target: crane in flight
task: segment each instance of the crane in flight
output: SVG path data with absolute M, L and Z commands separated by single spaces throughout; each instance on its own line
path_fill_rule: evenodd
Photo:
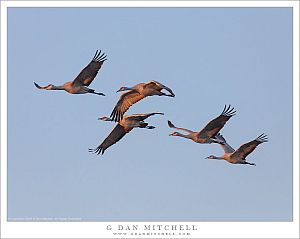
M 105 96 L 105 94 L 96 92 L 94 89 L 87 88 L 92 82 L 95 78 L 102 65 L 107 59 L 106 60 L 106 56 L 103 52 L 101 55 L 101 49 L 98 53 L 98 50 L 97 50 L 92 60 L 79 74 L 76 78 L 72 81 L 67 82 L 60 86 L 56 86 L 52 84 L 43 87 L 34 82 L 34 84 L 38 89 L 49 90 L 64 90 L 71 94 L 83 94 L 90 93 Z
M 216 138 L 215 137 L 219 131 L 223 128 L 226 123 L 231 117 L 235 115 L 236 111 L 235 112 L 234 108 L 229 105 L 227 108 L 226 104 L 221 114 L 217 117 L 209 122 L 203 129 L 198 132 L 195 132 L 184 128 L 176 127 L 171 121 L 167 121 L 170 128 L 172 128 L 186 132 L 188 134 L 182 134 L 176 131 L 170 134 L 170 136 L 177 136 L 185 138 L 192 140 L 197 143 L 203 144 L 218 143 L 222 143 Z
M 149 81 L 151 82 L 144 83 L 140 83 L 132 87 L 122 87 L 116 92 L 124 91 L 128 91 L 121 95 L 119 99 L 110 116 L 111 117 L 113 121 L 118 122 L 121 120 L 125 112 L 134 104 L 139 101 L 148 96 L 155 96 L 153 95 L 164 96 L 175 97 L 175 95 L 172 90 L 168 87 L 156 81 Z M 169 92 L 171 94 L 167 94 L 163 92 L 160 91 L 165 90 Z
M 144 122 L 144 120 L 153 115 L 158 114 L 163 115 L 163 113 L 157 112 L 154 113 L 139 114 L 125 115 L 118 123 L 115 127 L 107 137 L 97 148 L 93 149 L 89 149 L 89 153 L 90 152 L 98 154 L 103 154 L 105 150 L 111 146 L 116 143 L 121 139 L 134 128 L 140 128 L 153 129 L 156 127 L 148 125 L 148 123 Z M 112 121 L 114 120 L 110 118 L 105 116 L 98 119 L 106 121 Z
M 233 149 L 226 141 L 224 137 L 220 134 L 219 134 L 215 136 L 220 142 L 220 144 L 224 151 L 224 155 L 218 157 L 218 156 L 211 155 L 206 159 L 212 159 L 225 160 L 230 163 L 233 164 L 242 164 L 255 165 L 254 163 L 250 163 L 246 161 L 246 157 L 255 150 L 256 147 L 260 144 L 268 141 L 268 139 L 267 135 L 263 134 L 260 135 L 255 139 L 249 142 L 242 145 L 236 150 Z

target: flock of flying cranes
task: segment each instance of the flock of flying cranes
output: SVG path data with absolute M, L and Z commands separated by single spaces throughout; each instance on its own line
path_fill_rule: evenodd
M 176 97 L 171 89 L 164 85 L 156 81 L 151 81 L 146 83 L 140 83 L 132 87 L 122 87 L 116 92 L 125 91 L 120 97 L 110 116 L 111 117 L 101 117 L 100 120 L 118 122 L 113 130 L 97 148 L 93 149 L 89 149 L 89 151 L 98 154 L 103 154 L 107 148 L 116 143 L 134 128 L 154 129 L 156 127 L 149 125 L 144 120 L 151 116 L 157 114 L 164 115 L 159 112 L 140 114 L 124 115 L 125 112 L 134 104 L 146 97 L 156 95 L 161 96 Z M 246 157 L 260 144 L 268 141 L 267 135 L 263 134 L 259 135 L 256 139 L 242 145 L 236 150 L 229 145 L 223 136 L 219 133 L 226 123 L 236 112 L 233 107 L 225 105 L 224 109 L 220 115 L 212 120 L 200 131 L 196 132 L 183 128 L 177 127 L 170 121 L 168 121 L 168 127 L 188 133 L 182 134 L 176 131 L 170 134 L 170 136 L 178 136 L 192 140 L 197 143 L 204 144 L 217 143 L 224 149 L 224 155 L 218 157 L 213 155 L 206 158 L 209 159 L 216 159 L 225 160 L 230 163 L 235 164 L 241 164 L 256 165 L 246 161 Z M 55 86 L 52 84 L 42 87 L 34 82 L 34 84 L 38 89 L 51 90 L 64 90 L 72 94 L 83 94 L 90 93 L 105 96 L 105 94 L 97 92 L 93 89 L 89 88 L 89 86 L 95 78 L 102 65 L 107 59 L 105 54 L 97 50 L 92 60 L 79 74 L 73 81 L 67 82 L 60 86 Z M 168 93 L 161 92 L 163 90 L 167 91 Z

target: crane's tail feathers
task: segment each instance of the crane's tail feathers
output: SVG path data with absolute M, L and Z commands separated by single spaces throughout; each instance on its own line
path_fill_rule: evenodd
M 230 106 L 229 104 L 227 108 L 226 104 L 221 114 L 222 115 L 230 117 L 234 116 L 236 112 L 234 109 L 234 107 L 231 108 L 231 104 Z

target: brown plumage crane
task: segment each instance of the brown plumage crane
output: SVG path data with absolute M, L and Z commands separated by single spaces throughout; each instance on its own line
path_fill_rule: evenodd
M 255 165 L 254 163 L 250 163 L 246 161 L 246 157 L 251 153 L 253 152 L 256 147 L 260 144 L 268 141 L 268 139 L 267 135 L 263 134 L 259 135 L 256 139 L 242 145 L 236 150 L 235 150 L 227 143 L 225 139 L 222 135 L 219 134 L 215 136 L 217 140 L 221 143 L 220 144 L 224 151 L 224 155 L 219 157 L 212 155 L 211 155 L 206 159 L 212 159 L 225 160 L 230 163 L 233 164 L 242 164 Z
M 171 89 L 164 85 L 156 81 L 151 81 L 147 83 L 140 83 L 132 87 L 122 87 L 116 92 L 124 91 L 128 91 L 121 95 L 119 99 L 110 116 L 111 117 L 113 121 L 118 122 L 121 120 L 124 114 L 129 108 L 131 106 L 137 102 L 148 96 L 155 96 L 153 95 L 164 96 L 175 97 L 175 95 Z M 163 92 L 161 92 L 163 89 L 169 92 L 171 94 L 167 94 Z
M 103 52 L 101 55 L 101 49 L 98 53 L 98 50 L 97 50 L 92 60 L 79 74 L 73 81 L 67 82 L 60 86 L 55 86 L 52 84 L 42 87 L 38 85 L 38 84 L 34 82 L 34 84 L 38 89 L 51 90 L 64 90 L 71 94 L 81 94 L 90 93 L 104 96 L 106 94 L 95 92 L 96 91 L 87 87 L 92 83 L 92 82 L 95 78 L 102 65 L 107 59 L 106 60 L 106 56 Z
M 105 150 L 111 146 L 112 145 L 116 143 L 134 128 L 141 128 L 152 129 L 156 128 L 153 126 L 149 126 L 148 123 L 144 122 L 144 120 L 151 116 L 156 114 L 160 114 L 163 115 L 163 113 L 157 113 L 135 114 L 124 116 L 121 121 L 118 122 L 118 123 L 112 131 L 107 137 L 97 148 L 93 149 L 89 149 L 89 152 L 92 152 L 98 154 L 103 154 Z M 114 120 L 108 117 L 101 117 L 100 120 L 107 121 L 112 121 Z
M 236 111 L 229 105 L 227 108 L 226 104 L 221 114 L 217 117 L 209 122 L 201 131 L 197 132 L 196 132 L 183 128 L 176 127 L 171 121 L 167 121 L 170 128 L 172 128 L 183 131 L 187 132 L 189 134 L 182 134 L 178 132 L 174 132 L 169 136 L 177 136 L 182 137 L 193 140 L 194 142 L 202 144 L 218 143 L 219 141 L 215 137 L 219 131 L 223 128 L 226 123 L 231 117 L 235 115 Z

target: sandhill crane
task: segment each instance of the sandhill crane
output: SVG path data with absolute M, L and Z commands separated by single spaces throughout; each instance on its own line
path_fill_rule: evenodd
M 246 161 L 246 157 L 252 152 L 253 152 L 256 147 L 260 144 L 268 141 L 268 139 L 267 135 L 263 134 L 259 135 L 256 139 L 242 145 L 236 150 L 235 150 L 227 143 L 225 139 L 222 135 L 219 134 L 215 136 L 220 142 L 220 144 L 224 151 L 224 155 L 219 157 L 212 155 L 206 158 L 208 159 L 214 159 L 225 160 L 230 163 L 235 164 L 242 164 L 255 165 L 254 163 L 250 163 Z
M 97 154 L 103 154 L 106 149 L 112 145 L 118 142 L 125 134 L 130 132 L 133 128 L 141 128 L 152 129 L 156 128 L 153 126 L 149 126 L 148 123 L 144 122 L 144 120 L 153 115 L 158 114 L 163 115 L 163 113 L 156 112 L 158 113 L 135 114 L 129 115 L 124 116 L 120 122 L 119 122 L 108 136 L 97 148 L 93 149 L 89 149 L 89 152 L 93 152 Z M 110 118 L 105 116 L 98 119 L 106 121 L 112 121 L 114 120 Z
M 127 92 L 122 94 L 119 99 L 117 103 L 110 116 L 114 121 L 119 122 L 122 118 L 124 114 L 129 108 L 130 106 L 148 96 L 155 96 L 153 95 L 164 96 L 175 97 L 175 95 L 171 89 L 156 81 L 151 81 L 147 83 L 141 83 L 136 85 L 132 87 L 122 87 L 116 92 L 125 91 L 129 91 Z M 171 94 L 168 94 L 161 92 L 164 89 L 170 93 Z
M 169 121 L 168 122 L 169 127 L 171 128 L 175 128 L 175 129 L 187 132 L 188 134 L 185 135 L 178 132 L 174 132 L 169 136 L 177 136 L 187 138 L 192 140 L 197 143 L 203 144 L 218 143 L 219 141 L 215 137 L 219 131 L 223 128 L 227 121 L 233 116 L 234 116 L 236 111 L 229 105 L 227 108 L 226 104 L 221 114 L 217 117 L 209 122 L 201 131 L 197 132 L 192 131 L 184 128 L 181 128 L 177 127 Z
M 101 49 L 98 53 L 98 50 L 97 50 L 92 60 L 79 74 L 73 81 L 67 82 L 60 86 L 55 86 L 52 84 L 50 84 L 44 87 L 39 86 L 38 84 L 34 82 L 34 84 L 38 89 L 51 90 L 64 90 L 72 94 L 81 94 L 90 93 L 104 96 L 106 94 L 95 92 L 95 90 L 88 88 L 88 87 L 94 79 L 96 76 L 102 65 L 107 59 L 106 60 L 106 56 L 103 52 L 101 55 Z

